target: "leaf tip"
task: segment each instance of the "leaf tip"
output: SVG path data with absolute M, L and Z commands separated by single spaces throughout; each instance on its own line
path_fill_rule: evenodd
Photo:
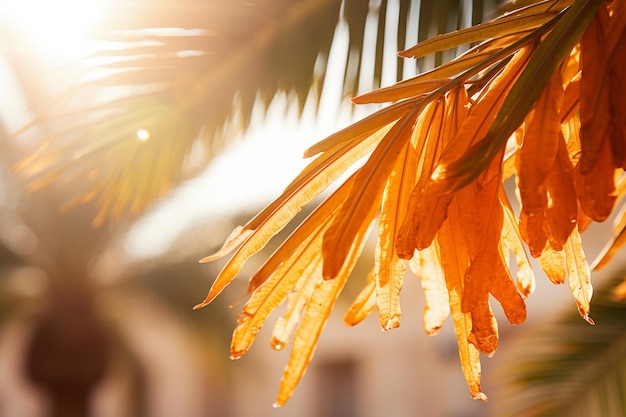
M 203 302 L 198 304 L 193 307 L 193 310 L 198 310 L 204 307 L 209 304 L 207 301 L 203 301 Z
M 386 331 L 396 328 L 400 327 L 400 316 L 396 314 L 391 317 L 389 317 L 386 321 L 383 326 L 383 330 Z
M 487 395 L 480 391 L 478 392 L 472 393 L 472 399 L 484 402 L 487 402 L 488 400 L 488 399 Z

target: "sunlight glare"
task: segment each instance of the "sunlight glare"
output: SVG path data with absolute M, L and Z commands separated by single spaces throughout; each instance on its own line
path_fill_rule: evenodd
M 1 20 L 6 20 L 25 33 L 39 50 L 43 53 L 66 57 L 79 57 L 89 52 L 84 38 L 88 29 L 99 21 L 103 14 L 104 0 L 0 0 L 0 10 Z
M 146 141 L 150 138 L 150 134 L 148 130 L 144 129 L 138 129 L 136 132 L 136 137 L 141 141 Z

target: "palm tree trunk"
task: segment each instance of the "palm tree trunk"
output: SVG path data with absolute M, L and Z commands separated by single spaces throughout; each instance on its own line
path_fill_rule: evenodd
M 92 298 L 74 286 L 73 289 L 61 295 L 57 294 L 54 301 L 37 322 L 27 353 L 26 372 L 32 382 L 41 388 L 49 395 L 51 402 L 50 417 L 88 417 L 89 395 L 105 375 L 108 361 L 108 337 L 93 308 Z

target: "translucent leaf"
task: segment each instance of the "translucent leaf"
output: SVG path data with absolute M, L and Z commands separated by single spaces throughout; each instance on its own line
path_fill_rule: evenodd
M 489 287 L 489 291 L 501 305 L 508 320 L 511 324 L 522 324 L 526 319 L 526 305 L 520 293 L 514 284 L 501 258 L 497 258 L 496 262 L 493 266 L 494 276 Z
M 609 63 L 609 78 L 608 82 L 611 87 L 609 92 L 611 105 L 610 109 L 611 115 L 611 133 L 610 138 L 615 162 L 618 167 L 626 170 L 626 107 L 624 104 L 624 98 L 626 95 L 626 87 L 622 81 L 626 75 L 623 64 L 623 56 L 626 56 L 626 30 L 622 29 L 621 39 L 618 41 Z M 614 17 L 624 13 L 623 5 L 619 3 L 613 7 L 622 9 L 620 11 L 614 10 Z
M 382 103 L 388 101 L 392 101 L 429 94 L 440 95 L 461 85 L 475 75 L 507 56 L 507 46 L 512 49 L 509 45 L 520 39 L 523 35 L 519 34 L 508 37 L 490 40 L 478 45 L 451 61 L 445 63 L 431 70 L 419 74 L 413 78 L 401 81 L 393 85 L 369 92 L 353 98 L 352 101 L 357 104 L 376 103 Z
M 437 194 L 450 192 L 472 181 L 466 175 L 469 169 L 473 172 L 472 179 L 484 170 L 495 154 L 490 155 L 489 159 L 477 165 L 476 161 L 468 162 L 468 155 L 472 154 L 471 148 L 482 140 L 489 130 L 492 122 L 496 116 L 506 98 L 511 87 L 524 68 L 533 50 L 530 46 L 520 50 L 502 70 L 483 90 L 471 108 L 467 117 L 462 124 L 450 146 L 446 147 L 438 166 L 433 175 L 433 193 Z M 471 168 L 466 169 L 459 166 L 460 161 L 466 161 Z M 461 170 L 464 177 L 463 183 L 457 183 Z M 513 130 L 507 135 L 507 139 L 515 131 Z M 504 149 L 499 146 L 498 151 Z
M 413 134 L 415 145 L 414 152 L 419 163 L 416 168 L 417 174 L 417 183 L 411 191 L 407 203 L 407 208 L 395 243 L 400 257 L 404 259 L 409 259 L 413 257 L 416 245 L 415 244 L 416 230 L 414 226 L 416 207 L 420 201 L 420 195 L 430 175 L 441 150 L 440 140 L 445 139 L 442 122 L 450 120 L 443 116 L 443 99 L 429 102 L 418 119 Z
M 375 266 L 377 306 L 381 326 L 385 331 L 400 325 L 400 302 L 399 297 L 402 286 L 405 269 L 405 262 L 399 258 L 396 247 L 396 238 L 401 221 L 405 216 L 410 192 L 415 182 L 418 160 L 418 156 L 409 140 L 396 163 L 394 168 L 390 175 L 383 194 L 381 211 L 378 223 L 378 237 L 375 255 Z
M 565 142 L 559 131 L 558 153 L 553 165 L 546 179 L 546 192 L 547 198 L 545 211 L 544 228 L 551 247 L 556 250 L 560 250 L 572 231 L 575 227 L 578 216 L 578 205 L 574 180 L 573 168 L 568 155 Z
M 412 109 L 417 103 L 421 101 L 421 97 L 412 100 L 408 100 L 389 106 L 377 111 L 361 120 L 331 135 L 308 148 L 304 153 L 304 157 L 310 157 L 322 152 L 326 152 L 350 142 L 359 141 L 371 135 L 375 132 L 381 130 L 381 127 L 389 125 L 399 119 Z
M 504 219 L 503 211 L 499 199 L 499 190 L 501 186 L 501 160 L 494 160 L 484 176 L 478 178 L 470 185 L 456 192 L 456 198 L 459 205 L 464 208 L 459 215 L 462 224 L 461 237 L 467 248 L 470 258 L 470 266 L 466 273 L 462 307 L 465 312 L 473 311 L 484 301 L 495 278 L 500 273 L 499 269 L 503 268 L 499 246 Z
M 320 280 L 319 284 L 314 291 L 307 305 L 301 321 L 294 335 L 289 361 L 286 367 L 281 380 L 278 394 L 274 406 L 281 406 L 285 404 L 292 394 L 296 386 L 302 377 L 313 355 L 318 338 L 329 317 L 336 300 L 353 268 L 361 252 L 371 221 L 362 224 L 349 251 L 346 261 L 334 280 Z
M 486 402 L 487 396 L 481 391 L 480 380 L 481 374 L 480 355 L 478 349 L 467 341 L 472 329 L 472 321 L 471 314 L 462 312 L 461 307 L 465 273 L 469 260 L 469 256 L 464 246 L 458 244 L 458 233 L 462 227 L 459 221 L 459 206 L 454 200 L 450 205 L 447 219 L 442 225 L 437 235 L 440 251 L 441 262 L 445 275 L 449 298 L 450 310 L 457 339 L 458 347 L 462 370 L 472 397 Z
M 248 293 L 252 292 L 257 288 L 288 258 L 297 250 L 301 247 L 302 243 L 306 240 L 319 229 L 319 225 L 326 222 L 330 218 L 336 216 L 338 209 L 347 197 L 352 186 L 354 178 L 354 173 L 336 190 L 321 203 L 289 236 L 264 263 L 249 280 Z
M 402 247 L 399 254 L 406 259 L 412 256 L 414 248 L 422 249 L 430 245 L 437 231 L 446 217 L 446 208 L 452 199 L 452 195 L 431 192 L 432 185 L 431 176 L 437 162 L 441 157 L 442 152 L 450 146 L 462 146 L 462 141 L 454 141 L 460 128 L 465 125 L 468 112 L 468 96 L 465 88 L 450 90 L 446 97 L 446 103 L 444 117 L 441 123 L 437 122 L 436 126 L 441 126 L 440 130 L 429 129 L 426 151 L 419 181 L 412 193 L 408 212 L 413 214 L 408 216 L 403 224 L 399 242 Z
M 590 307 L 590 303 L 593 291 L 591 283 L 590 269 L 585 257 L 578 231 L 575 228 L 564 246 L 564 250 L 566 255 L 566 259 L 568 275 L 568 280 L 571 291 L 578 306 L 579 312 L 582 317 L 591 324 L 594 324 L 589 315 Z
M 408 98 L 420 96 L 429 93 L 445 84 L 449 80 L 445 79 L 423 80 L 419 77 L 398 83 L 391 86 L 372 91 L 353 98 L 351 101 L 356 104 L 382 103 L 390 101 L 396 101 Z
M 284 405 L 290 397 L 304 374 L 314 352 L 317 341 L 323 328 L 327 321 L 337 296 L 345 283 L 345 277 L 338 277 L 333 280 L 321 280 L 311 297 L 299 326 L 294 336 L 293 344 L 289 360 L 282 377 L 279 389 L 274 405 L 278 407 Z
M 549 247 L 548 246 L 541 254 L 538 259 L 542 269 L 553 284 L 563 284 L 567 276 L 567 266 L 564 249 L 557 251 Z
M 559 111 L 561 106 L 563 95 L 561 76 L 560 72 L 555 72 L 546 88 L 539 98 L 533 110 L 527 118 L 523 142 L 519 150 L 518 184 L 522 203 L 522 208 L 527 215 L 536 213 L 544 208 L 544 202 L 540 190 L 553 166 L 557 155 L 561 133 Z
M 342 174 L 350 165 L 363 156 L 377 143 L 385 129 L 383 127 L 383 132 L 379 132 L 360 142 L 345 147 L 335 153 L 333 158 L 326 159 L 323 165 L 289 186 L 283 194 L 247 224 L 244 228 L 254 230 L 231 258 L 215 280 L 205 300 L 194 308 L 200 308 L 211 302 L 236 276 L 247 259 L 262 249 L 272 237 L 286 225 L 300 210 L 304 206 L 325 189 L 331 182 Z
M 274 326 L 270 344 L 273 349 L 278 350 L 283 350 L 292 334 L 301 317 L 301 313 L 303 309 L 310 301 L 316 288 L 321 284 L 321 274 L 322 260 L 318 250 L 317 257 L 308 264 L 305 269 L 293 290 L 287 295 L 287 308 L 285 314 L 278 318 Z M 304 263 L 300 262 L 301 266 Z
M 626 27 L 626 13 L 623 13 L 623 5 L 618 3 L 619 10 L 610 17 L 606 6 L 600 7 L 584 33 L 581 42 L 581 50 L 583 65 L 583 74 L 581 82 L 580 110 L 581 114 L 581 147 L 583 152 L 581 158 L 580 167 L 581 173 L 585 174 L 597 164 L 605 140 L 609 140 L 611 112 L 610 91 L 611 87 L 608 82 L 609 64 Z
M 613 210 L 616 200 L 618 194 L 616 189 L 615 180 L 616 168 L 612 153 L 609 137 L 596 137 L 597 141 L 602 143 L 594 166 L 589 169 L 586 173 L 582 173 L 582 159 L 576 167 L 575 172 L 575 184 L 579 202 L 586 215 L 595 221 L 601 222 L 607 219 Z
M 430 336 L 435 335 L 442 326 L 447 318 L 450 314 L 450 306 L 448 293 L 444 271 L 441 265 L 438 243 L 435 240 L 432 245 L 421 251 L 417 251 L 416 255 L 409 261 L 409 265 L 414 274 L 416 274 L 420 280 L 421 286 L 424 293 L 425 303 L 423 320 L 425 332 Z
M 472 325 L 472 329 L 468 339 L 479 351 L 489 356 L 493 355 L 497 349 L 498 345 L 498 329 L 496 320 L 488 301 L 488 294 L 486 294 L 478 302 L 474 310 L 471 311 Z
M 366 279 L 366 284 L 365 286 L 358 295 L 349 308 L 344 317 L 344 322 L 351 326 L 358 324 L 376 308 L 376 285 L 374 271 L 372 268 Z
M 528 245 L 531 255 L 536 258 L 539 257 L 546 248 L 547 236 L 543 227 L 544 219 L 544 212 L 542 211 L 536 214 L 528 215 L 522 211 L 519 216 L 519 225 L 520 233 L 523 239 Z
M 305 240 L 294 254 L 285 260 L 265 284 L 258 288 L 244 307 L 239 316 L 237 326 L 233 334 L 231 345 L 231 358 L 239 358 L 249 349 L 257 333 L 262 327 L 267 316 L 282 303 L 295 286 L 304 287 L 309 280 L 314 280 L 315 272 L 321 262 L 320 251 L 323 233 L 330 223 L 330 218 L 318 226 L 315 232 Z M 294 315 L 295 306 L 291 305 L 291 314 Z M 300 308 L 307 302 L 305 297 L 303 303 Z
M 434 53 L 439 51 L 453 48 L 457 46 L 491 38 L 498 38 L 535 28 L 547 22 L 555 16 L 558 12 L 545 10 L 541 12 L 527 15 L 511 15 L 502 17 L 486 23 L 480 24 L 464 29 L 434 37 L 420 43 L 413 47 L 399 53 L 400 57 L 410 58 L 408 57 L 417 58 Z
M 415 122 L 421 108 L 414 108 L 391 128 L 373 152 L 366 163 L 359 169 L 349 196 L 335 220 L 324 237 L 324 243 L 322 247 L 324 260 L 324 278 L 329 279 L 334 278 L 342 267 L 353 241 L 361 226 L 369 218 L 373 218 L 379 208 L 384 186 L 389 175 L 393 169 L 395 162 L 410 139 Z
M 526 297 L 530 295 L 534 290 L 535 286 L 535 277 L 529 260 L 523 245 L 523 241 L 512 209 L 503 188 L 500 188 L 499 196 L 500 202 L 503 208 L 504 218 L 501 238 L 506 247 L 513 251 L 517 265 L 516 281 L 518 290 Z
M 527 64 L 523 62 L 523 69 L 516 79 L 515 83 L 508 93 L 493 123 L 489 124 L 489 130 L 485 135 L 481 135 L 482 140 L 470 149 L 464 157 L 448 167 L 444 165 L 440 171 L 441 176 L 449 178 L 449 182 L 455 184 L 454 188 L 462 187 L 482 172 L 485 167 L 505 145 L 509 137 L 520 125 L 537 100 L 560 63 L 567 57 L 594 15 L 602 0 L 576 0 L 552 21 L 542 26 L 546 31 L 554 24 L 550 32 L 532 54 Z M 534 34 L 539 34 L 539 28 Z

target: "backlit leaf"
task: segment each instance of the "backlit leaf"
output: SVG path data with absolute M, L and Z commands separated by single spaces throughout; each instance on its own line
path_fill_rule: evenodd
M 608 136 L 598 136 L 597 141 L 602 143 L 594 166 L 589 169 L 586 173 L 582 173 L 582 158 L 579 162 L 575 171 L 575 183 L 579 201 L 583 210 L 592 220 L 600 222 L 606 220 L 611 213 L 614 207 L 617 195 L 615 183 L 615 171 L 616 169 Z
M 534 291 L 535 285 L 535 277 L 529 260 L 523 245 L 523 241 L 512 209 L 502 186 L 499 193 L 499 197 L 503 210 L 504 215 L 503 222 L 502 234 L 501 238 L 507 248 L 513 251 L 517 265 L 516 281 L 517 287 L 521 294 L 527 297 Z
M 514 284 L 507 269 L 503 263 L 502 258 L 496 258 L 496 262 L 493 266 L 494 276 L 489 287 L 489 291 L 501 305 L 508 320 L 511 324 L 522 324 L 526 319 L 526 305 L 520 293 Z
M 382 197 L 382 205 L 378 227 L 378 237 L 375 256 L 376 295 L 378 310 L 381 327 L 385 330 L 398 327 L 400 323 L 400 301 L 399 297 L 405 271 L 405 262 L 398 257 L 396 245 L 396 239 L 400 225 L 400 220 L 405 218 L 409 196 L 415 182 L 418 160 L 418 155 L 413 149 L 412 143 L 408 140 L 390 175 Z
M 581 45 L 581 50 L 583 66 L 583 74 L 581 82 L 581 148 L 583 152 L 581 158 L 580 167 L 581 173 L 585 174 L 597 164 L 605 140 L 609 141 L 610 131 L 611 107 L 609 78 L 610 62 L 624 31 L 626 24 L 625 14 L 621 11 L 615 14 L 613 18 L 609 18 L 607 7 L 603 5 L 590 23 L 582 38 Z M 595 140 L 596 135 L 603 140 Z M 618 8 L 624 8 L 618 3 Z M 619 98 L 621 103 L 623 98 Z
M 552 19 L 557 13 L 557 11 L 544 11 L 526 15 L 513 15 L 505 16 L 495 20 L 446 34 L 440 35 L 420 43 L 413 47 L 399 53 L 400 57 L 411 58 L 417 58 L 443 50 L 450 49 L 457 46 L 491 38 L 498 38 L 535 28 Z
M 329 317 L 336 300 L 344 286 L 361 252 L 370 224 L 364 222 L 358 231 L 346 261 L 333 281 L 321 279 L 308 302 L 300 323 L 294 335 L 289 361 L 286 367 L 281 380 L 278 394 L 274 406 L 283 406 L 292 394 L 296 386 L 302 377 L 313 355 L 320 334 Z
M 365 286 L 358 295 L 349 308 L 344 317 L 344 322 L 348 325 L 352 326 L 357 324 L 370 314 L 376 307 L 376 284 L 373 268 L 367 277 Z
M 518 174 L 519 180 L 518 182 L 523 210 L 528 214 L 536 213 L 544 208 L 542 194 L 540 190 L 553 166 L 558 151 L 561 132 L 559 113 L 563 96 L 562 82 L 560 72 L 555 72 L 546 88 L 539 98 L 534 109 L 529 115 L 526 124 L 524 139 L 518 153 L 519 163 Z
M 523 70 L 533 50 L 533 47 L 525 47 L 518 52 L 503 69 L 483 90 L 479 99 L 471 108 L 467 117 L 462 124 L 450 146 L 446 147 L 438 166 L 433 175 L 433 192 L 437 194 L 442 193 L 448 193 L 463 186 L 468 184 L 471 180 L 464 180 L 459 184 L 455 173 L 460 162 L 467 159 L 467 155 L 471 153 L 471 148 L 482 140 L 489 130 L 492 122 L 498 113 L 503 103 L 508 96 L 508 92 L 514 82 Z M 495 155 L 495 152 L 482 164 L 471 163 L 474 179 L 489 164 Z M 467 173 L 469 169 L 458 167 Z M 504 149 L 499 146 L 498 151 Z
M 519 227 L 521 236 L 528 246 L 531 254 L 535 258 L 539 257 L 546 247 L 547 236 L 543 227 L 544 221 L 544 212 L 542 211 L 533 215 L 528 215 L 523 212 L 520 213 L 519 218 Z
M 475 308 L 470 314 L 472 319 L 472 329 L 468 339 L 479 351 L 489 356 L 493 355 L 497 349 L 499 336 L 496 320 L 492 310 L 488 302 L 488 294 L 484 294 L 482 299 L 480 299 Z
M 613 38 L 617 38 L 617 32 L 621 31 L 621 35 L 617 41 L 611 55 L 609 62 L 608 84 L 610 85 L 609 93 L 610 97 L 611 127 L 610 138 L 615 162 L 616 166 L 626 169 L 626 88 L 622 81 L 626 75 L 624 70 L 623 59 L 626 53 L 626 30 L 624 27 L 624 7 L 623 2 L 614 2 L 613 7 L 613 12 L 614 20 L 621 20 L 621 25 L 614 23 L 611 28 L 607 28 L 609 35 Z
M 340 151 L 322 167 L 309 175 L 304 177 L 298 182 L 293 184 L 276 200 L 249 222 L 244 228 L 251 228 L 251 224 L 257 226 L 254 231 L 237 250 L 217 277 L 204 301 L 194 308 L 200 308 L 211 302 L 232 280 L 239 272 L 245 261 L 264 247 L 270 239 L 290 221 L 300 210 L 305 204 L 309 202 L 326 188 L 329 184 L 346 170 L 356 160 L 363 156 L 376 144 L 386 128 L 383 127 L 381 131 L 358 143 L 353 146 L 347 145 L 348 149 Z
M 443 166 L 439 173 L 443 177 L 447 177 L 458 188 L 468 183 L 479 174 L 505 145 L 507 140 L 520 125 L 534 105 L 560 63 L 567 57 L 594 15 L 602 0 L 575 0 L 571 6 L 564 10 L 550 23 L 554 22 L 554 27 L 532 54 L 527 64 L 522 66 L 519 77 L 515 76 L 515 83 L 506 94 L 506 98 L 489 129 L 487 133 L 481 136 L 482 140 L 470 149 L 464 157 L 448 167 Z
M 432 172 L 441 156 L 442 152 L 450 146 L 462 146 L 452 140 L 458 136 L 458 131 L 465 123 L 468 112 L 468 98 L 466 89 L 459 89 L 450 91 L 445 98 L 446 105 L 441 130 L 429 130 L 426 155 L 432 156 L 432 159 L 424 159 L 420 180 L 412 192 L 409 208 L 409 213 L 402 226 L 401 236 L 406 234 L 404 247 L 400 251 L 400 255 L 406 258 L 412 256 L 413 248 L 422 249 L 430 245 L 437 231 L 446 217 L 446 208 L 450 203 L 453 196 L 429 191 L 433 187 L 431 179 Z
M 458 191 L 455 195 L 459 205 L 464 208 L 459 215 L 463 227 L 461 233 L 470 257 L 470 266 L 466 273 L 462 307 L 465 312 L 474 311 L 484 300 L 492 286 L 493 280 L 500 271 L 496 270 L 499 266 L 503 268 L 499 246 L 503 224 L 503 211 L 498 197 L 501 184 L 500 170 L 501 166 L 501 160 L 494 160 L 485 174 L 466 187 Z
M 423 319 L 425 332 L 429 335 L 435 335 L 443 325 L 450 313 L 450 307 L 444 271 L 441 265 L 439 249 L 437 241 L 434 241 L 432 245 L 424 250 L 418 251 L 412 259 L 408 261 L 410 267 L 413 273 L 417 275 L 420 280 L 425 299 L 424 315 Z
M 437 235 L 437 240 L 440 246 L 441 263 L 446 277 L 446 284 L 449 296 L 450 310 L 457 338 L 458 348 L 463 373 L 468 385 L 472 398 L 487 402 L 487 396 L 482 392 L 480 382 L 481 373 L 480 356 L 479 352 L 475 345 L 471 344 L 468 339 L 472 329 L 472 321 L 471 314 L 463 312 L 461 308 L 465 272 L 469 261 L 469 256 L 464 246 L 458 244 L 457 234 L 462 227 L 459 218 L 459 205 L 454 201 L 450 204 L 448 218 L 442 225 Z
M 443 105 L 441 99 L 429 103 L 424 110 L 418 119 L 413 133 L 413 137 L 415 144 L 415 153 L 419 163 L 416 168 L 417 173 L 417 183 L 410 192 L 409 198 L 407 201 L 407 207 L 395 244 L 400 258 L 409 259 L 413 257 L 415 249 L 415 229 L 413 224 L 416 207 L 419 202 L 419 196 L 434 166 L 434 162 L 438 157 L 441 150 L 439 139 L 443 133 L 442 121 L 447 119 L 443 116 Z
M 381 196 L 387 179 L 403 149 L 409 141 L 416 120 L 419 113 L 419 108 L 414 108 L 391 128 L 376 148 L 363 167 L 359 169 L 352 189 L 337 218 L 325 235 L 323 247 L 324 265 L 323 271 L 325 279 L 331 279 L 335 277 L 341 268 L 354 239 L 361 225 L 374 217 L 379 208 Z
M 551 170 L 546 179 L 546 187 L 547 199 L 545 211 L 544 228 L 548 239 L 552 248 L 556 250 L 560 250 L 572 231 L 575 227 L 578 216 L 578 203 L 576 197 L 576 190 L 574 184 L 574 179 L 573 168 L 567 152 L 566 145 L 561 133 L 559 131 L 558 153 Z
M 322 280 L 321 276 L 322 260 L 318 250 L 317 255 L 307 266 L 298 280 L 296 285 L 287 297 L 287 308 L 285 314 L 278 318 L 274 326 L 270 345 L 275 350 L 283 350 L 292 334 L 301 317 L 302 310 L 307 306 L 311 299 L 316 288 L 320 285 Z
M 582 317 L 591 324 L 594 324 L 589 316 L 590 308 L 590 303 L 593 291 L 590 274 L 590 269 L 585 257 L 578 231 L 575 228 L 564 246 L 566 257 L 568 276 L 568 280 L 571 291 L 578 306 L 579 312 Z
M 542 269 L 553 284 L 563 284 L 567 276 L 567 266 L 564 249 L 557 251 L 549 247 L 548 246 L 541 254 L 538 259 Z
M 336 216 L 338 209 L 348 195 L 354 179 L 354 174 L 349 178 L 322 203 L 301 223 L 255 273 L 249 280 L 248 293 L 252 292 L 257 288 L 289 257 L 303 244 L 301 243 L 306 240 L 319 229 L 319 225 L 326 222 L 331 217 Z
M 239 316 L 237 326 L 233 334 L 231 345 L 231 358 L 239 358 L 248 350 L 257 333 L 262 327 L 267 316 L 284 301 L 297 283 L 303 288 L 310 279 L 314 280 L 315 272 L 321 262 L 319 254 L 323 233 L 327 228 L 330 222 L 330 217 L 317 228 L 316 232 L 303 242 L 296 252 L 279 267 L 269 280 L 255 291 L 250 300 L 246 304 Z
M 286 310 L 273 327 L 272 348 L 283 350 L 294 332 L 293 347 L 275 405 L 283 405 L 306 370 L 320 333 L 360 251 L 369 224 L 377 224 L 377 239 L 373 271 L 343 319 L 349 326 L 358 323 L 377 307 L 383 330 L 400 325 L 400 297 L 406 261 L 420 279 L 425 296 L 424 323 L 427 334 L 435 334 L 450 313 L 455 328 L 463 372 L 473 398 L 487 400 L 480 387 L 480 352 L 492 356 L 499 344 L 498 325 L 489 300 L 497 300 L 510 324 L 521 324 L 526 318 L 525 298 L 535 289 L 534 273 L 522 240 L 553 283 L 568 283 L 581 315 L 588 321 L 592 291 L 590 272 L 581 244 L 580 233 L 594 220 L 606 220 L 626 187 L 620 161 L 626 160 L 622 88 L 608 89 L 607 80 L 617 84 L 625 74 L 614 55 L 620 51 L 626 19 L 625 4 L 595 0 L 548 0 L 533 3 L 491 23 L 435 38 L 405 52 L 420 54 L 486 39 L 458 58 L 413 78 L 354 98 L 353 103 L 394 103 L 312 146 L 304 155 L 319 155 L 289 184 L 282 195 L 245 226 L 238 228 L 212 260 L 238 247 L 202 305 L 211 301 L 240 270 L 242 264 L 309 203 L 351 166 L 368 158 L 293 231 L 252 277 L 247 290 L 252 293 L 235 330 L 233 357 L 244 353 L 271 311 L 287 300 Z M 625 242 L 626 215 L 622 215 L 615 228 L 615 237 L 595 264 L 603 266 Z M 512 176 L 521 205 L 518 219 L 504 191 L 503 183 Z M 599 102 L 601 109 L 613 109 L 609 119 L 588 120 Z M 508 261 L 512 251 L 517 265 L 513 279 Z M 598 67 L 588 63 L 595 55 L 603 64 Z

